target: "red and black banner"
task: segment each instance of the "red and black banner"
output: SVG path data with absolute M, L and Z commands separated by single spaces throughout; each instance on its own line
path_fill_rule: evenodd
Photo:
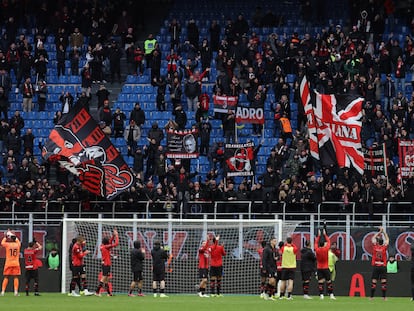
M 67 114 L 65 114 L 49 135 L 49 139 L 45 144 L 42 151 L 43 158 L 50 161 L 58 161 L 67 169 L 78 176 L 84 187 L 89 191 L 94 194 L 108 199 L 112 199 L 130 187 L 134 181 L 134 177 L 128 166 L 119 152 L 112 144 L 110 140 L 102 131 L 89 112 L 79 105 L 77 105 Z
M 239 123 L 265 124 L 264 109 L 261 107 L 245 107 L 237 106 L 236 111 L 236 122 Z
M 387 176 L 386 154 L 385 143 L 380 145 L 363 149 L 364 157 L 364 162 L 365 166 L 364 169 L 367 176 L 375 177 L 380 176 Z
M 254 174 L 253 167 L 254 163 L 254 142 L 249 143 L 233 144 L 225 144 L 225 161 L 226 177 L 241 176 L 253 176 Z
M 362 175 L 364 171 L 364 159 L 361 142 L 361 130 L 362 124 L 361 120 L 363 99 L 354 95 L 344 94 L 331 95 L 314 92 L 310 92 L 305 77 L 301 83 L 301 96 L 308 119 L 308 126 L 311 145 L 311 154 L 317 153 L 316 158 L 319 158 L 323 167 L 337 166 L 341 168 L 346 167 L 353 167 Z M 315 144 L 317 141 L 317 149 Z
M 413 178 L 414 176 L 414 141 L 412 140 L 399 140 L 398 143 L 399 152 L 400 174 L 402 179 L 406 179 Z
M 238 101 L 238 97 L 236 96 L 225 96 L 213 95 L 214 107 L 214 112 L 222 113 L 226 113 L 230 110 L 235 111 Z
M 192 129 L 190 130 L 167 130 L 167 150 L 166 154 L 167 158 L 184 159 L 190 159 L 199 157 L 197 142 L 198 138 L 198 129 Z

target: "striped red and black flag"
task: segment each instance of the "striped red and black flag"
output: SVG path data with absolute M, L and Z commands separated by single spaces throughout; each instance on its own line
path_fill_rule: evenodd
M 125 162 L 122 156 L 109 139 L 102 131 L 97 123 L 92 117 L 89 112 L 79 105 L 76 105 L 69 113 L 64 115 L 60 121 L 51 132 L 48 140 L 43 147 L 42 151 L 42 155 L 45 160 L 53 161 L 57 161 L 72 173 L 78 176 L 84 187 L 89 191 L 94 194 L 108 199 L 112 199 L 130 187 L 134 181 L 134 176 Z

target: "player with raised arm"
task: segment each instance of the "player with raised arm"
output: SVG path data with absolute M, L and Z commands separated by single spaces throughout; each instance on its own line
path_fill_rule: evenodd
M 145 296 L 142 292 L 143 282 L 143 262 L 145 258 L 145 250 L 142 248 L 141 250 L 141 242 L 137 240 L 135 241 L 134 242 L 134 247 L 131 251 L 130 255 L 131 263 L 131 270 L 133 274 L 133 280 L 131 283 L 130 288 L 128 294 L 128 296 L 132 297 L 136 296 L 133 293 L 135 286 L 139 287 L 138 288 L 138 296 Z
M 277 242 L 276 238 L 274 236 L 265 247 L 263 251 L 263 259 L 262 257 L 263 264 L 263 268 L 266 272 L 267 278 L 267 289 L 263 299 L 267 300 L 275 300 L 273 296 L 275 292 L 277 276 L 277 267 L 276 263 L 278 258 L 278 249 L 276 248 Z
M 282 268 L 281 280 L 280 297 L 279 299 L 284 299 L 285 291 L 289 292 L 288 293 L 287 300 L 292 300 L 293 299 L 292 295 L 295 272 L 297 264 L 296 259 L 296 254 L 298 250 L 296 246 L 292 242 L 292 237 L 287 237 L 286 242 L 281 248 L 282 260 L 281 266 Z
M 165 264 L 168 258 L 167 252 L 161 247 L 161 243 L 158 240 L 154 242 L 154 246 L 151 252 L 153 263 L 153 296 L 157 298 L 157 294 L 158 282 L 159 284 L 159 293 L 161 298 L 165 298 L 169 297 L 165 293 Z
M 81 295 L 75 292 L 75 287 L 79 280 L 77 279 L 81 278 L 83 290 L 86 297 L 95 294 L 88 291 L 85 271 L 85 267 L 83 259 L 91 251 L 84 249 L 86 242 L 85 238 L 82 236 L 78 236 L 75 243 L 72 248 L 72 279 L 70 285 L 70 296 L 77 297 Z
M 262 241 L 260 246 L 257 250 L 258 256 L 259 254 L 259 264 L 260 284 L 260 298 L 264 298 L 265 297 L 266 287 L 266 282 L 267 276 L 266 271 L 263 266 L 263 253 L 264 249 L 266 246 L 266 241 Z
M 211 254 L 210 269 L 210 284 L 211 296 L 213 297 L 217 296 L 218 297 L 222 297 L 221 290 L 222 279 L 223 271 L 223 258 L 226 254 L 223 244 L 219 244 L 220 235 L 216 236 L 218 237 L 213 238 L 213 245 L 211 245 L 211 249 L 210 254 Z
M 381 284 L 382 296 L 384 300 L 386 300 L 387 280 L 387 273 L 386 269 L 387 259 L 387 251 L 389 243 L 389 238 L 383 227 L 379 227 L 379 231 L 373 236 L 372 241 L 372 260 L 371 264 L 373 267 L 372 277 L 371 284 L 371 290 L 370 299 L 372 300 L 374 296 L 378 280 L 380 280 Z
M 205 293 L 208 279 L 209 270 L 210 248 L 209 243 L 209 239 L 207 238 L 198 249 L 198 266 L 200 282 L 198 291 L 198 295 L 203 298 L 208 298 L 209 296 Z
M 42 263 L 37 257 L 38 252 L 42 250 L 42 245 L 35 241 L 29 243 L 27 248 L 24 250 L 25 270 L 26 268 L 25 277 L 26 282 L 25 285 L 26 296 L 30 296 L 29 295 L 30 282 L 32 278 L 34 281 L 34 296 L 40 296 L 39 291 L 39 273 L 38 269 L 42 266 Z
M 0 294 L 3 297 L 8 284 L 9 277 L 13 277 L 14 281 L 14 295 L 19 296 L 18 290 L 19 286 L 19 276 L 21 275 L 21 271 L 19 259 L 20 255 L 21 243 L 14 232 L 8 229 L 4 237 L 1 242 L 1 246 L 5 248 L 6 252 L 6 256 L 3 273 L 4 277 L 2 284 L 2 290 Z
M 331 299 L 335 300 L 336 299 L 333 293 L 333 286 L 331 278 L 331 274 L 329 269 L 328 260 L 328 256 L 331 244 L 330 239 L 326 232 L 325 227 L 322 232 L 324 239 L 321 239 L 321 229 L 318 230 L 318 234 L 315 240 L 315 249 L 317 264 L 318 286 L 319 291 L 320 299 L 324 299 L 324 285 L 326 282 L 327 291 Z
M 113 234 L 109 240 L 106 236 L 102 240 L 102 245 L 101 243 L 100 248 L 102 259 L 102 276 L 97 287 L 95 294 L 97 296 L 101 296 L 100 291 L 104 286 L 107 292 L 107 296 L 113 296 L 108 282 L 111 271 L 111 249 L 119 245 L 119 236 L 117 231 L 114 227 Z
M 315 272 L 315 266 L 316 258 L 315 254 L 312 250 L 311 247 L 311 243 L 308 239 L 305 242 L 305 247 L 301 249 L 301 255 L 300 268 L 302 277 L 303 295 L 304 299 L 312 299 L 312 298 L 309 294 L 309 290 L 311 279 Z

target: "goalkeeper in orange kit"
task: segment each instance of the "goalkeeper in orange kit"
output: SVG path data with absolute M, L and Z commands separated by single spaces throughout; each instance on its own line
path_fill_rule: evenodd
M 2 290 L 0 294 L 3 297 L 8 284 L 9 277 L 14 277 L 14 295 L 18 296 L 19 281 L 19 277 L 21 274 L 20 264 L 19 260 L 20 256 L 21 243 L 14 232 L 10 230 L 8 230 L 5 235 L 1 242 L 1 246 L 6 249 L 6 258 L 3 272 L 4 278 L 2 285 Z

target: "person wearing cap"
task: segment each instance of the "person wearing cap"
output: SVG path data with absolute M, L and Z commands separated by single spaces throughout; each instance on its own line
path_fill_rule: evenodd
M 125 112 L 121 111 L 120 107 L 116 107 L 116 109 L 112 116 L 113 120 L 114 137 L 116 138 L 123 137 L 124 129 L 124 125 L 126 118 Z

